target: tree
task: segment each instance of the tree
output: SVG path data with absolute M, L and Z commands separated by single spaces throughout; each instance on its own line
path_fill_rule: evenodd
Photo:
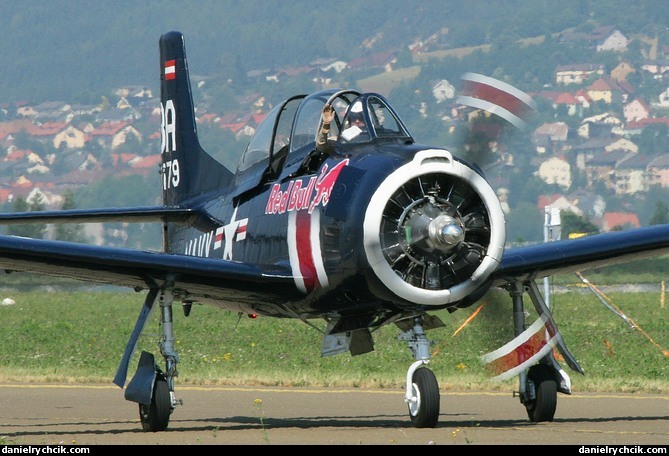
M 525 202 L 520 202 L 507 216 L 507 240 L 510 242 L 533 242 L 540 241 L 543 237 L 543 217 L 541 211 L 537 208 L 536 204 Z
M 562 231 L 561 229 L 563 239 L 567 238 L 572 234 L 595 234 L 599 232 L 599 228 L 587 218 L 576 214 L 570 211 L 566 211 L 561 214 Z
M 34 223 L 35 224 L 15 225 L 11 225 L 8 227 L 7 234 L 33 238 L 39 239 L 43 238 L 47 228 L 46 224 L 42 224 Z M 14 212 L 28 212 L 43 211 L 45 207 L 43 194 L 37 191 L 29 201 L 19 196 L 15 201 L 13 205 Z
M 669 206 L 663 201 L 657 201 L 655 205 L 655 210 L 649 222 L 649 225 L 665 224 L 669 223 Z
M 73 242 L 86 242 L 86 239 L 83 225 L 79 224 L 57 224 L 55 228 L 54 239 L 59 240 Z M 63 194 L 63 202 L 60 209 L 64 210 L 75 209 L 76 205 L 74 199 L 74 193 L 70 190 L 66 190 Z

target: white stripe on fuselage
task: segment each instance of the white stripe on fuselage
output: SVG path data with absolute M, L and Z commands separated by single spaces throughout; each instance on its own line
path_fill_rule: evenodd
M 315 211 L 310 214 L 305 211 L 291 211 L 288 215 L 287 238 L 289 254 L 289 260 L 296 287 L 304 293 L 310 292 L 320 287 L 328 286 L 328 280 L 323 261 L 320 240 L 320 211 Z M 298 223 L 298 216 L 308 220 L 308 232 L 302 232 L 305 228 Z M 315 274 L 312 285 L 304 277 L 308 278 Z M 306 258 L 307 252 L 311 253 Z

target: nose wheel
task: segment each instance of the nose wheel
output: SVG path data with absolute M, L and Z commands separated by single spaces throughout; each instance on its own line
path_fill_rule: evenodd
M 416 361 L 409 367 L 406 377 L 406 384 L 405 401 L 408 406 L 410 418 L 413 425 L 418 428 L 434 428 L 438 421 L 440 410 L 440 395 L 438 383 L 435 375 L 427 366 L 431 356 L 429 349 L 430 343 L 425 334 L 424 324 L 435 325 L 437 320 L 431 320 L 426 316 L 421 315 L 413 318 L 410 323 L 396 322 L 403 331 L 398 338 L 407 342 Z M 438 319 L 439 324 L 444 324 Z
M 440 411 L 440 396 L 438 384 L 436 377 L 432 371 L 424 366 L 415 370 L 412 377 L 411 392 L 411 397 L 407 401 L 412 424 L 418 428 L 434 428 L 437 424 Z

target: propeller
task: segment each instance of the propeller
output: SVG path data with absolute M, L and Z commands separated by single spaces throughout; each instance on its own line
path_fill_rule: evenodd
M 494 163 L 493 156 L 494 150 L 509 124 L 522 132 L 526 127 L 526 121 L 537 108 L 535 101 L 526 93 L 503 81 L 476 73 L 466 73 L 461 76 L 461 92 L 456 101 L 460 104 L 473 109 L 468 109 L 464 113 L 467 119 L 466 126 L 462 132 L 462 147 L 470 161 L 483 169 Z
M 408 283 L 429 290 L 438 290 L 448 288 L 471 276 L 478 266 L 490 241 L 490 231 L 486 212 L 479 195 L 466 183 L 456 177 L 435 173 L 417 177 L 404 183 L 391 197 L 384 211 L 381 228 L 383 252 L 394 271 Z

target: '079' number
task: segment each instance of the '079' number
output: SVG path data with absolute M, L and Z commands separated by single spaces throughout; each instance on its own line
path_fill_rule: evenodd
M 179 186 L 180 180 L 180 170 L 178 158 L 173 160 L 166 161 L 162 164 L 161 173 L 163 177 L 163 190 L 167 190 L 171 188 L 175 188 Z

